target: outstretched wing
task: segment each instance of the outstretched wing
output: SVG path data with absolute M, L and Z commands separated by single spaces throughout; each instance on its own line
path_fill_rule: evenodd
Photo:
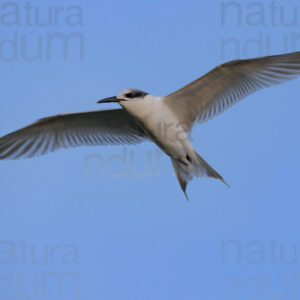
M 86 145 L 125 144 L 134 144 L 142 142 L 147 137 L 142 130 L 128 113 L 122 109 L 115 109 L 113 110 L 105 110 L 80 113 L 62 114 L 41 119 L 34 123 L 0 138 L 0 159 L 9 159 L 26 158 L 51 152 L 61 148 L 66 148 Z
M 164 103 L 168 105 L 175 113 L 181 123 L 185 123 L 190 130 L 195 121 L 202 122 L 212 118 L 237 102 L 258 90 L 288 81 L 295 78 L 300 75 L 300 52 L 293 53 L 242 60 L 234 60 L 218 66 L 200 78 L 175 92 L 163 98 Z

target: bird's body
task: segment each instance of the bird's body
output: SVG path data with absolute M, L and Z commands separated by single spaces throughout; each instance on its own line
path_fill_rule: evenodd
M 300 75 L 300 51 L 287 54 L 242 60 L 235 60 L 219 66 L 193 82 L 173 93 L 164 97 L 158 97 L 136 89 L 128 89 L 123 91 L 117 96 L 108 98 L 98 101 L 98 103 L 113 102 L 119 103 L 122 108 L 117 109 L 58 115 L 42 119 L 28 126 L 0 138 L 0 159 L 13 159 L 25 157 L 29 157 L 54 151 L 60 148 L 74 147 L 83 145 L 126 144 L 136 144 L 146 140 L 151 140 L 170 157 L 180 185 L 185 194 L 187 183 L 195 176 L 206 176 L 216 178 L 226 183 L 222 177 L 195 151 L 189 139 L 190 133 L 194 124 L 208 120 L 257 90 L 290 80 Z
M 179 123 L 171 109 L 163 102 L 161 97 L 157 97 L 149 94 L 141 101 L 138 100 L 134 101 L 126 101 L 120 104 L 128 113 L 136 119 L 139 124 L 147 134 L 149 138 L 153 141 L 168 155 L 176 157 L 180 157 L 184 154 L 184 150 L 191 146 L 187 132 L 183 129 L 181 124 Z

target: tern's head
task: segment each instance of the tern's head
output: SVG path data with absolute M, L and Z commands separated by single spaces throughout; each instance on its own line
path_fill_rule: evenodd
M 137 89 L 128 89 L 124 90 L 116 96 L 111 97 L 103 99 L 97 102 L 98 103 L 119 102 L 118 103 L 122 104 L 122 102 L 133 101 L 141 100 L 145 98 L 148 94 L 148 93 L 142 91 Z

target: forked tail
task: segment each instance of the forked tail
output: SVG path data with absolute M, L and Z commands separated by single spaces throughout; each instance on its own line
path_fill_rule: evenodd
M 189 156 L 184 160 L 179 160 L 171 157 L 172 164 L 176 174 L 177 178 L 182 189 L 188 201 L 189 200 L 186 191 L 187 183 L 192 180 L 194 176 L 201 177 L 210 177 L 218 179 L 222 181 L 225 185 L 229 187 L 229 186 L 220 174 L 215 171 L 195 150 L 193 155 Z

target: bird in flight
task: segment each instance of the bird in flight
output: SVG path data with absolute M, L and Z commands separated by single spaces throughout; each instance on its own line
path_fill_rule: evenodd
M 227 185 L 222 176 L 211 167 L 194 149 L 189 138 L 194 123 L 207 121 L 225 110 L 240 100 L 261 89 L 291 80 L 300 75 L 300 51 L 286 54 L 262 57 L 251 59 L 235 60 L 219 65 L 203 76 L 180 89 L 164 97 L 158 97 L 136 89 L 129 89 L 122 91 L 119 95 L 101 100 L 96 103 L 103 103 L 114 102 L 119 104 L 122 108 L 87 112 L 64 114 L 60 114 L 40 119 L 36 122 L 0 138 L 0 159 L 12 159 L 27 158 L 48 153 L 58 149 L 88 145 L 103 145 L 136 144 L 148 140 L 152 141 L 170 157 L 179 183 L 187 198 L 186 189 L 188 182 L 195 176 L 217 178 Z

